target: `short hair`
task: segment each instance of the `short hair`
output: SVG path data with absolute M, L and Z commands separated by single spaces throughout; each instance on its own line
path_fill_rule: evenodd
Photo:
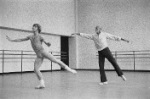
M 33 25 L 33 26 L 38 28 L 38 32 L 41 33 L 41 25 L 40 25 L 36 23 L 34 24 Z
M 96 30 L 101 29 L 102 31 L 102 27 L 98 26 L 95 27 Z

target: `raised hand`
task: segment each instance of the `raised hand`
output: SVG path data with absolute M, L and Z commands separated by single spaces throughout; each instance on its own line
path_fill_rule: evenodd
M 80 35 L 80 33 L 72 33 L 71 36 Z
M 6 34 L 6 39 L 10 41 L 11 41 L 10 36 L 9 38 Z
M 128 43 L 131 41 L 128 40 L 124 40 Z
M 51 43 L 48 42 L 47 45 L 49 48 L 51 45 Z
M 128 40 L 121 38 L 121 40 L 126 42 L 129 43 L 129 40 Z
M 72 33 L 71 36 L 75 36 L 75 33 Z

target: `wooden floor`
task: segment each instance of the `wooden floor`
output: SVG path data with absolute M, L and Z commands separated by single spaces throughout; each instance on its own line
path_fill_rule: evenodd
M 122 81 L 122 79 L 116 75 L 116 73 L 112 71 L 106 72 L 108 79 L 109 84 L 104 86 L 99 85 L 99 72 L 97 71 L 78 71 L 78 74 L 74 75 L 65 71 L 55 71 L 53 72 L 43 72 L 43 75 L 45 79 L 46 84 L 46 88 L 41 90 L 34 89 L 34 88 L 38 83 L 38 81 L 34 73 L 15 74 L 0 75 L 0 99 L 150 99 L 150 73 L 148 72 L 124 72 L 127 78 L 126 82 Z

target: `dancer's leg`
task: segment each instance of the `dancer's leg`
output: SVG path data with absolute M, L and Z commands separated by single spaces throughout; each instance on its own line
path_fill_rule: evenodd
M 107 79 L 104 68 L 105 57 L 102 55 L 100 51 L 98 52 L 99 54 L 99 64 L 100 72 L 100 76 L 101 82 L 106 82 L 107 80 Z
M 105 55 L 105 56 L 108 60 L 113 66 L 114 67 L 116 72 L 117 72 L 118 76 L 121 76 L 123 80 L 126 80 L 125 76 L 124 76 L 122 71 L 117 63 L 110 50 L 108 49 L 110 48 L 106 48 L 105 51 L 104 53 L 103 51 L 103 55 Z
M 41 74 L 39 67 L 40 69 L 42 62 L 43 64 L 43 58 L 36 58 L 34 65 L 34 71 L 36 75 L 40 82 L 40 85 L 35 88 L 40 89 L 45 87 L 45 86 L 43 78 L 42 73 Z
M 68 71 L 74 73 L 78 73 L 76 71 L 70 68 L 65 64 L 61 61 L 56 59 L 53 55 L 45 51 L 42 52 L 44 53 L 42 53 L 44 57 L 55 63 L 59 64 L 60 66 Z

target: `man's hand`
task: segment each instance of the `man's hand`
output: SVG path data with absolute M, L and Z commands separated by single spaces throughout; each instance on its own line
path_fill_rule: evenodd
M 129 40 L 125 40 L 127 39 L 123 40 L 128 43 L 129 43 Z
M 128 40 L 121 38 L 121 40 L 126 42 L 129 43 L 129 40 Z
M 128 40 L 125 42 L 129 43 L 131 41 Z
M 9 41 L 11 41 L 10 36 L 9 38 L 6 34 L 6 39 Z
M 49 47 L 51 46 L 51 43 L 50 44 L 49 42 L 45 44 Z
M 72 33 L 71 36 L 80 35 L 80 33 Z

